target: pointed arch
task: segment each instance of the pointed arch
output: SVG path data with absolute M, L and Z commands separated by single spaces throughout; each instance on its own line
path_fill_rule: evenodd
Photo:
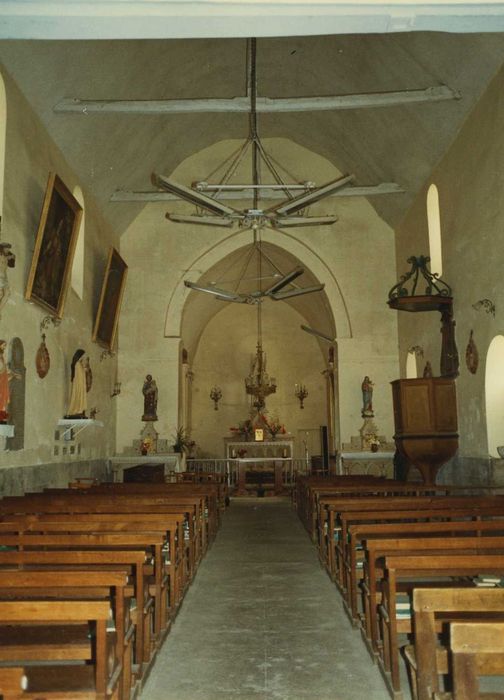
M 333 315 L 338 338 L 352 338 L 352 333 L 351 321 L 344 296 L 336 276 L 319 254 L 308 246 L 304 241 L 297 238 L 293 234 L 285 232 L 281 234 L 267 229 L 262 232 L 262 240 L 284 249 L 292 255 L 296 257 L 309 269 L 319 282 L 325 284 L 325 289 Z M 195 282 L 220 260 L 239 248 L 250 245 L 250 230 L 237 231 L 217 242 L 203 253 L 192 260 L 189 266 L 189 272 L 181 272 L 179 277 L 168 301 L 165 322 L 165 337 L 180 337 L 183 308 L 189 292 L 184 283 L 185 278 Z

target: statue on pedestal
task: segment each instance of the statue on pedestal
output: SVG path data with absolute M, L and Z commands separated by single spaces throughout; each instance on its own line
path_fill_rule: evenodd
M 70 395 L 67 413 L 64 418 L 79 419 L 86 419 L 87 395 L 92 382 L 92 376 L 88 358 L 84 350 L 80 348 L 74 353 L 71 364 L 71 380 Z
M 362 390 L 362 395 L 363 403 L 362 414 L 361 414 L 363 418 L 370 417 L 374 417 L 374 414 L 372 404 L 373 389 L 374 385 L 369 376 L 365 376 L 361 386 Z
M 145 379 L 142 390 L 144 397 L 144 413 L 142 417 L 143 421 L 158 421 L 157 412 L 158 390 L 155 381 L 149 373 Z

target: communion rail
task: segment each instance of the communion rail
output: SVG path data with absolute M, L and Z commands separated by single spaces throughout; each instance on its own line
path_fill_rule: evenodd
M 186 471 L 197 473 L 213 473 L 226 475 L 228 486 L 236 486 L 238 483 L 238 468 L 240 460 L 236 459 L 204 459 L 188 458 L 186 462 Z M 293 486 L 297 475 L 303 475 L 309 473 L 309 468 L 305 459 L 290 459 L 285 465 L 282 473 L 284 486 L 289 487 Z

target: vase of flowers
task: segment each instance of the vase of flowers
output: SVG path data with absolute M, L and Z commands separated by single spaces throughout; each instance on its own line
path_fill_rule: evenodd
M 183 426 L 181 426 L 172 437 L 173 443 L 173 448 L 174 452 L 179 453 L 187 452 L 195 448 L 195 442 L 191 439 L 189 434 Z
M 149 452 L 151 449 L 152 445 L 151 438 L 147 437 L 143 439 L 142 440 L 140 444 L 140 452 L 142 456 L 146 456 Z
M 369 438 L 369 446 L 371 451 L 376 453 L 379 449 L 381 443 L 380 442 L 379 438 L 375 435 L 374 435 Z
M 266 422 L 266 428 L 269 434 L 273 442 L 278 434 L 285 434 L 286 432 L 285 426 L 281 423 L 278 418 L 273 418 Z

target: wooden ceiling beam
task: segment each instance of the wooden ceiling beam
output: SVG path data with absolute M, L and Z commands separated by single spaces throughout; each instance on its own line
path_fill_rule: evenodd
M 461 99 L 460 92 L 443 85 L 421 89 L 318 97 L 276 98 L 258 97 L 256 103 L 257 113 L 267 113 L 323 111 L 385 107 L 406 104 L 411 104 Z M 83 100 L 76 98 L 66 98 L 57 103 L 53 109 L 55 113 L 86 114 L 115 113 L 152 115 L 161 114 L 206 113 L 250 113 L 250 100 L 247 96 L 226 99 L 141 100 Z
M 348 186 L 326 197 L 334 197 L 365 196 L 363 197 L 391 194 L 401 194 L 405 192 L 397 183 L 382 183 L 375 186 Z M 117 190 L 110 197 L 110 202 L 129 202 L 184 201 L 169 192 L 149 191 L 131 191 Z M 220 192 L 216 198 L 219 200 L 241 200 L 250 198 L 252 190 L 246 190 L 239 191 L 228 191 Z M 285 200 L 285 194 L 283 191 L 273 190 L 268 190 L 266 185 L 265 189 L 261 191 L 259 198 L 263 200 Z

